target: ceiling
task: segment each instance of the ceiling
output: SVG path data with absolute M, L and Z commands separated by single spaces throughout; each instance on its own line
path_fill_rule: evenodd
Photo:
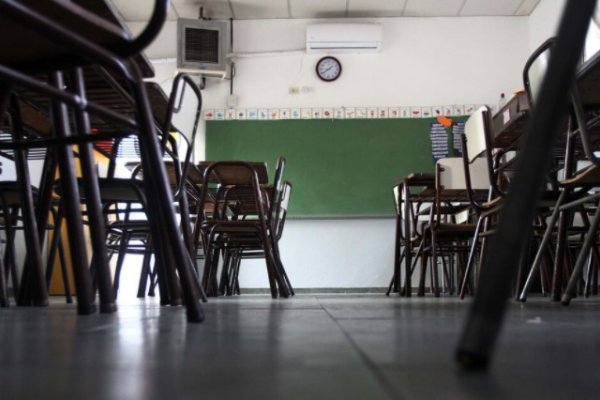
M 200 7 L 204 6 L 204 16 L 213 19 L 257 19 L 316 18 L 373 17 L 441 17 L 492 16 L 527 16 L 534 10 L 540 0 L 171 0 L 168 20 L 180 18 L 198 18 Z M 151 13 L 154 0 L 112 0 L 126 22 L 146 21 Z

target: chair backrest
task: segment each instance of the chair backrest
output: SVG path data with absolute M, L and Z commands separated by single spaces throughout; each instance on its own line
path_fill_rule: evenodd
M 396 184 L 393 188 L 393 192 L 395 209 L 396 215 L 399 215 L 401 212 L 402 211 L 400 205 L 400 184 Z
M 466 122 L 462 139 L 463 143 L 463 155 L 464 169 L 467 188 L 476 189 L 492 185 L 493 191 L 500 194 L 500 190 L 496 187 L 495 170 L 494 159 L 491 136 L 491 113 L 489 107 L 483 106 L 473 112 Z M 483 176 L 487 173 L 487 181 Z
M 151 82 L 146 83 L 147 90 L 155 105 L 153 113 L 158 128 L 157 132 L 161 137 L 161 144 L 164 158 L 167 162 L 167 170 L 170 183 L 176 188 L 176 195 L 187 178 L 191 169 L 195 140 L 201 113 L 202 97 L 199 89 L 192 79 L 186 74 L 180 73 L 175 77 L 169 99 L 157 83 Z M 139 160 L 140 156 L 139 138 L 133 134 L 129 136 L 120 137 L 95 144 L 96 148 L 109 158 L 108 177 L 114 177 L 117 166 L 117 159 L 132 159 Z M 141 178 L 143 171 L 134 168 L 134 174 L 136 178 Z M 125 165 L 141 165 L 137 161 L 128 161 Z
M 209 176 L 210 182 L 219 182 L 224 185 L 234 185 L 247 183 L 251 174 L 244 168 L 242 168 L 237 164 L 242 163 L 251 166 L 253 171 L 257 174 L 259 184 L 264 184 L 268 183 L 268 179 L 267 166 L 265 162 L 249 161 L 219 161 L 220 166 L 217 170 L 213 170 Z M 197 169 L 204 175 L 206 169 L 216 161 L 202 161 L 197 164 Z
M 218 161 L 209 164 L 203 171 L 202 187 L 199 200 L 199 204 L 203 205 L 210 202 L 214 204 L 218 207 L 215 211 L 207 212 L 204 207 L 200 207 L 200 217 L 197 222 L 213 219 L 223 219 L 225 216 L 225 209 L 231 203 L 235 203 L 241 201 L 245 202 L 244 209 L 248 204 L 253 210 L 246 210 L 249 214 L 256 215 L 259 220 L 266 221 L 267 200 L 264 193 L 261 189 L 257 172 L 251 163 L 240 161 Z
M 275 176 L 274 175 L 273 186 L 275 192 L 279 192 L 281 189 L 282 184 L 283 180 L 283 173 L 286 163 L 286 158 L 283 156 L 279 156 L 276 163 Z
M 547 69 L 552 47 L 554 46 L 555 40 L 554 38 L 550 38 L 540 45 L 530 56 L 526 62 L 523 71 L 523 80 L 531 108 L 533 107 L 536 101 L 545 74 Z
M 283 171 L 285 167 L 286 161 L 285 157 L 279 156 L 277 160 L 274 179 L 272 183 L 268 189 L 269 191 L 269 206 L 271 207 L 271 211 L 267 217 L 272 219 L 274 223 L 274 221 L 277 217 L 278 210 L 277 209 L 277 205 L 282 194 L 281 191 L 282 189 Z
M 473 190 L 485 190 L 490 188 L 489 177 L 487 173 L 487 160 L 483 158 L 477 158 L 471 163 L 465 163 L 464 157 L 452 157 L 439 159 L 436 164 L 436 183 L 435 204 L 430 215 L 430 223 L 434 222 L 434 213 L 436 223 L 440 223 L 444 217 L 441 215 L 451 216 L 454 221 L 459 223 L 466 222 L 469 216 L 469 210 L 464 210 L 459 213 L 451 207 L 449 215 L 444 209 L 444 205 L 471 204 L 470 209 L 479 209 L 478 204 L 474 201 Z M 466 167 L 473 166 L 473 173 L 470 177 L 466 171 Z
M 464 129 L 464 133 L 466 141 L 466 148 L 468 156 L 468 161 L 471 162 L 477 158 L 483 156 L 487 157 L 491 147 L 490 133 L 490 114 L 488 106 L 482 106 L 473 112 L 465 123 Z
M 436 164 L 436 172 L 438 170 L 439 184 L 443 189 L 450 190 L 466 190 L 468 188 L 463 158 L 459 157 L 450 157 L 438 160 Z M 490 185 L 489 176 L 487 172 L 487 160 L 483 158 L 477 158 L 471 163 L 470 172 L 471 185 L 470 186 L 472 190 L 485 189 L 489 189 Z
M 180 192 L 187 179 L 193 160 L 193 154 L 196 136 L 202 108 L 202 97 L 198 86 L 189 75 L 181 73 L 175 77 L 170 96 L 164 121 L 162 125 L 163 137 L 162 142 L 166 153 L 174 162 L 176 183 L 177 187 L 176 194 Z
M 277 204 L 275 217 L 273 221 L 274 227 L 275 236 L 278 240 L 281 238 L 288 210 L 292 189 L 292 184 L 288 181 L 284 181 L 281 186 L 280 195 Z
M 557 38 L 549 38 L 533 52 L 527 61 L 524 68 L 523 75 L 524 84 L 528 95 L 531 106 L 534 108 L 542 82 L 547 70 L 551 53 Z M 585 155 L 589 161 L 597 166 L 600 166 L 600 160 L 596 155 L 594 151 L 593 141 L 590 136 L 582 103 L 579 94 L 579 90 L 576 85 L 572 85 L 570 92 L 571 108 L 575 117 L 577 129 Z

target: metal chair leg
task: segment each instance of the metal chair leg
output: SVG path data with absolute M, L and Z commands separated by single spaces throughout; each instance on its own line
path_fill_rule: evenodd
M 26 158 L 25 150 L 19 149 L 14 152 L 19 191 L 20 200 L 22 204 L 23 222 L 27 255 L 25 269 L 23 272 L 21 285 L 19 287 L 19 296 L 17 300 L 17 304 L 22 305 L 28 305 L 32 303 L 39 306 L 44 306 L 48 305 L 48 297 L 44 274 L 42 270 L 43 263 L 41 253 L 41 245 L 38 233 L 38 223 L 35 217 L 36 216 L 28 166 Z M 20 112 L 17 100 L 13 97 L 11 100 L 11 104 L 14 115 L 13 121 L 14 125 L 14 129 L 13 136 L 16 143 L 22 141 L 23 127 L 22 129 Z
M 117 308 L 115 301 L 116 295 L 113 291 L 110 269 L 107 255 L 105 225 L 100 198 L 100 190 L 98 184 L 98 176 L 93 158 L 92 144 L 88 142 L 79 145 L 79 155 L 89 223 L 89 231 L 93 252 L 93 264 L 95 268 L 95 281 L 98 287 L 100 306 L 100 312 L 107 313 L 115 312 Z M 75 120 L 79 136 L 91 135 L 90 117 L 84 112 L 78 109 L 75 113 Z M 71 74 L 75 93 L 83 99 L 86 98 L 82 68 L 77 68 Z
M 8 307 L 10 304 L 8 294 L 7 286 L 5 276 L 5 268 L 4 264 L 3 257 L 0 257 L 0 307 Z
M 583 267 L 590 253 L 590 250 L 596 239 L 595 235 L 600 224 L 600 207 L 597 207 L 592 220 L 591 225 L 585 237 L 585 239 L 574 267 L 571 276 L 564 294 L 563 295 L 561 301 L 563 305 L 568 305 L 573 297 L 575 293 L 576 286 L 581 276 L 583 269 Z
M 73 265 L 73 272 L 77 293 L 77 308 L 79 314 L 89 314 L 96 311 L 95 298 L 92 283 L 92 279 L 89 272 L 80 205 L 80 197 L 73 166 L 74 164 L 72 149 L 60 145 L 56 150 L 58 155 L 57 159 L 60 173 L 61 199 L 65 208 L 65 217 L 67 224 L 67 231 L 69 238 L 71 257 Z M 51 102 L 52 116 L 55 127 L 55 133 L 57 137 L 70 137 L 70 130 L 69 117 L 66 106 L 54 98 Z M 50 78 L 52 85 L 58 88 L 64 88 L 64 82 L 61 72 L 52 72 Z
M 555 207 L 551 215 L 551 218 L 547 225 L 547 228 L 543 235 L 541 243 L 540 243 L 535 257 L 530 269 L 524 285 L 521 291 L 519 298 L 520 301 L 524 302 L 526 301 L 528 292 L 533 281 L 534 276 L 537 272 L 542 262 L 545 250 L 551 239 L 553 227 L 554 227 L 558 218 L 559 214 L 560 205 L 563 204 L 567 192 L 563 191 L 560 195 Z

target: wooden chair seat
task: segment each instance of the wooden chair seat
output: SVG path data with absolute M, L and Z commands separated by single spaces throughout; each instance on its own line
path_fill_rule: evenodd
M 582 170 L 577 171 L 575 175 L 569 178 L 564 179 L 559 182 L 560 186 L 565 187 L 579 187 L 588 185 L 591 186 L 600 186 L 600 167 L 594 164 L 592 164 Z

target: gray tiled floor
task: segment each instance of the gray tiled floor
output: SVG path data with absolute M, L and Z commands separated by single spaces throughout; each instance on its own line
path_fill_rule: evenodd
M 446 399 L 597 398 L 600 387 L 600 373 L 597 365 L 600 353 L 600 300 L 576 299 L 569 309 L 544 299 L 533 299 L 525 305 L 512 304 L 493 367 L 488 374 L 465 375 L 455 367 L 452 355 L 468 304 L 453 298 L 404 299 L 379 295 L 301 295 L 289 300 L 272 300 L 265 296 L 247 296 L 212 300 L 205 307 L 207 318 L 203 324 L 188 325 L 182 308 L 162 308 L 153 300 L 121 304 L 118 314 L 76 317 L 74 307 L 56 303 L 45 309 L 0 309 L 0 399 L 196 399 Z

